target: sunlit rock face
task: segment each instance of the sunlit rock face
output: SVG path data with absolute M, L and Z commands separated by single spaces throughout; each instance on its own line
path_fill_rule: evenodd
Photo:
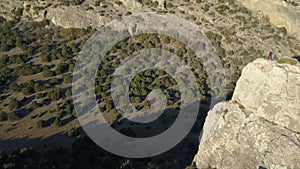
M 120 13 L 125 13 L 128 11 L 134 12 L 138 12 L 142 10 L 143 4 L 135 0 L 120 0 L 121 4 L 113 3 L 100 3 L 99 6 L 95 6 L 94 0 L 85 0 L 82 4 L 76 5 L 65 5 L 60 2 L 62 1 L 55 1 L 33 0 L 14 1 L 8 0 L 2 0 L 0 3 L 0 16 L 12 21 L 15 17 L 15 15 L 12 11 L 16 9 L 23 9 L 22 20 L 32 20 L 37 21 L 50 20 L 55 26 L 59 26 L 65 28 L 85 28 L 90 26 L 93 27 L 100 27 L 106 24 L 111 21 L 113 16 L 117 17 L 117 11 L 120 11 Z M 103 8 L 105 9 L 105 13 L 103 13 Z M 105 4 L 105 8 L 103 7 Z
M 198 168 L 236 169 L 245 168 L 257 168 L 261 167 L 273 169 L 290 168 L 297 169 L 300 165 L 300 100 L 300 65 L 279 64 L 274 61 L 267 61 L 263 59 L 258 59 L 244 68 L 242 75 L 238 82 L 233 97 L 231 101 L 219 103 L 209 112 L 205 124 L 198 153 L 194 160 Z
M 84 9 L 76 7 L 70 7 L 66 8 L 60 7 L 56 7 L 58 8 L 48 8 L 46 18 L 52 21 L 53 24 L 66 28 L 83 28 L 89 26 L 101 26 L 105 24 L 105 22 L 106 18 L 101 16 L 97 13 L 93 11 L 87 11 Z
M 288 0 L 288 2 L 297 2 L 293 5 L 292 3 L 288 3 L 283 0 L 243 0 L 244 5 L 252 10 L 260 11 L 264 14 L 269 16 L 271 22 L 278 26 L 279 27 L 285 27 L 287 30 L 289 34 L 293 35 L 300 40 L 300 2 L 297 0 Z

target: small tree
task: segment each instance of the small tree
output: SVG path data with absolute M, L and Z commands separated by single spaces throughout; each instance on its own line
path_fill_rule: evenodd
M 20 87 L 15 81 L 14 83 L 10 84 L 9 87 L 11 91 L 16 92 L 20 91 L 21 88 Z
M 53 124 L 58 127 L 61 127 L 62 125 L 62 123 L 59 117 L 56 117 Z
M 53 85 L 56 84 L 60 83 L 58 82 L 60 81 L 56 78 L 51 78 L 53 79 L 50 79 L 49 83 Z
M 59 100 L 61 96 L 60 90 L 61 89 L 57 88 L 56 89 L 50 92 L 50 96 L 52 100 Z
M 35 101 L 33 101 L 30 105 L 30 110 L 32 110 L 32 111 L 41 106 Z
M 35 95 L 35 99 L 39 99 L 43 98 L 44 94 L 43 96 L 43 93 L 36 93 Z
M 6 121 L 7 119 L 7 113 L 3 112 L 0 112 L 0 122 Z
M 64 58 L 68 57 L 69 53 L 68 55 L 68 50 L 66 44 L 63 44 L 62 47 L 62 52 L 61 53 Z
M 24 95 L 29 95 L 33 94 L 34 91 L 32 87 L 26 87 L 26 86 L 22 88 L 21 91 Z
M 43 73 L 42 73 L 44 77 L 50 77 L 54 75 L 54 74 L 51 70 L 47 69 L 43 70 Z
M 50 62 L 51 61 L 51 57 L 50 57 L 46 54 L 43 53 L 41 57 L 42 62 Z
M 36 127 L 39 128 L 44 128 L 48 125 L 47 124 L 45 120 L 40 120 L 36 123 Z
M 73 127 L 74 128 L 69 129 L 67 133 L 68 136 L 70 137 L 74 137 L 78 135 L 79 133 L 77 128 Z
M 67 89 L 65 93 L 65 94 L 69 99 L 72 95 L 72 90 L 71 89 Z
M 96 6 L 100 6 L 101 0 L 95 0 L 94 6 L 95 5 Z
M 64 79 L 64 83 L 67 84 L 72 83 L 72 77 L 68 74 L 66 75 L 65 75 Z
M 9 113 L 8 116 L 8 120 L 11 121 L 19 120 L 20 118 L 19 113 L 15 111 L 16 112 Z
M 8 106 L 9 109 L 12 110 L 18 109 L 20 105 L 19 101 L 15 99 L 11 99 Z
M 7 163 L 3 164 L 3 168 L 6 169 L 11 169 L 15 168 L 15 164 L 11 162 L 9 163 Z

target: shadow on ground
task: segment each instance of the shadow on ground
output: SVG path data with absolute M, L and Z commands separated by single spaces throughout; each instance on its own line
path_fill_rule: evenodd
M 292 58 L 296 59 L 296 61 L 297 59 L 299 63 L 300 61 L 300 56 L 293 56 Z
M 33 148 L 34 153 L 39 155 L 27 155 L 27 162 L 29 158 L 34 158 L 28 166 L 39 166 L 35 168 L 47 168 L 47 165 L 52 166 L 56 166 L 59 168 L 82 169 L 87 168 L 112 169 L 119 168 L 123 165 L 128 166 L 123 169 L 138 168 L 164 168 L 181 169 L 191 164 L 195 155 L 198 150 L 199 140 L 199 136 L 203 126 L 209 107 L 208 105 L 201 105 L 197 120 L 193 128 L 185 138 L 180 143 L 170 150 L 160 155 L 151 158 L 133 159 L 118 156 L 108 152 L 101 148 L 88 138 L 81 128 L 79 130 L 80 136 L 74 137 L 68 137 L 66 133 L 59 133 L 46 138 L 12 138 L 8 139 L 4 138 L 0 138 L 0 149 L 8 153 L 19 153 L 25 150 L 18 150 L 26 147 L 29 148 Z M 24 165 L 23 157 L 19 158 L 20 154 L 14 156 L 19 159 L 16 160 L 16 166 Z M 0 158 L 0 166 L 2 164 Z M 34 161 L 40 162 L 36 164 Z

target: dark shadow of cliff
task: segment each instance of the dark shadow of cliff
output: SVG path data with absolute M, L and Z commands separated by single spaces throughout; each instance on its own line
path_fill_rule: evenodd
M 0 138 L 0 150 L 3 151 L 10 153 L 16 150 L 16 149 L 27 148 L 33 148 L 38 151 L 46 151 L 50 149 L 61 148 L 71 148 L 72 144 L 75 140 L 75 138 L 69 137 L 68 137 L 66 133 L 58 133 L 56 134 L 48 137 L 42 138 L 44 137 L 32 138 L 27 137 L 23 138 Z
M 82 168 L 89 163 L 90 168 L 101 166 L 107 169 L 109 165 L 121 165 L 124 161 L 129 160 L 131 161 L 132 165 L 142 165 L 144 168 L 150 163 L 161 168 L 166 168 L 181 169 L 191 164 L 196 153 L 197 153 L 199 144 L 199 137 L 210 105 L 201 104 L 198 113 L 197 119 L 192 129 L 183 140 L 170 150 L 164 153 L 151 158 L 131 159 L 117 156 L 110 153 L 101 148 L 88 138 L 82 128 L 79 129 L 80 137 L 68 137 L 66 133 L 58 133 L 48 137 L 42 138 L 0 138 L 0 149 L 5 151 L 11 153 L 25 147 L 34 148 L 36 151 L 41 152 L 55 151 L 56 156 L 65 155 L 67 156 L 64 158 L 75 158 L 70 162 L 66 162 L 76 168 Z M 99 160 L 99 154 L 104 154 Z M 47 152 L 43 156 L 50 156 Z M 125 124 L 124 120 L 120 125 Z M 90 160 L 95 162 L 95 164 L 90 162 Z M 173 118 L 169 120 L 174 120 L 177 118 Z M 92 122 L 86 125 L 90 125 L 94 122 Z M 76 161 L 81 161 L 81 163 L 77 163 Z M 69 152 L 69 154 L 65 154 L 65 152 Z M 43 168 L 42 164 L 40 168 Z M 88 158 L 83 158 L 83 156 Z
M 299 63 L 300 61 L 300 56 L 293 56 L 292 58 L 296 59 L 296 61 L 297 59 Z
M 164 153 L 154 157 L 148 158 L 153 162 L 157 164 L 165 164 L 161 167 L 166 168 L 175 168 L 182 169 L 191 164 L 198 150 L 200 133 L 201 133 L 207 114 L 210 109 L 210 105 L 203 103 L 199 105 L 199 109 L 196 121 L 192 128 L 185 138 L 181 141 L 174 147 L 168 151 Z M 114 123 L 113 127 L 119 132 L 130 137 L 140 138 L 144 138 L 151 137 L 158 135 L 164 132 L 172 126 L 176 119 L 179 113 L 179 111 L 175 109 L 167 109 L 161 116 L 154 121 L 149 123 L 141 124 L 133 122 L 127 119 L 123 119 L 115 123 Z M 139 130 L 140 128 L 145 130 Z M 152 133 L 151 130 L 155 130 Z M 145 160 L 144 158 L 139 160 Z M 127 129 L 130 128 L 130 130 Z

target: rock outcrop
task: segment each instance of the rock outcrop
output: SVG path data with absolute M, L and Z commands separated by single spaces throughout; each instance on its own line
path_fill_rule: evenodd
M 296 38 L 300 39 L 300 9 L 300 5 L 296 6 L 286 2 L 283 0 L 244 0 L 244 5 L 252 10 L 260 11 L 265 14 L 263 15 L 268 15 L 270 19 L 270 23 L 271 22 L 279 27 L 285 27 L 290 34 L 295 36 Z M 293 2 L 298 2 L 294 0 Z
M 228 169 L 253 168 L 284 169 L 296 169 L 300 168 L 300 91 L 300 65 L 279 64 L 274 61 L 268 61 L 261 58 L 246 66 L 237 84 L 235 92 L 231 101 L 219 103 L 208 113 L 202 135 L 198 153 L 195 157 L 194 161 L 199 169 L 205 168 Z
M 95 6 L 93 0 L 86 0 L 83 4 L 79 5 L 71 5 L 67 6 L 62 4 L 58 1 L 29 0 L 19 1 L 12 2 L 11 0 L 1 0 L 0 3 L 0 16 L 5 18 L 11 20 L 15 18 L 15 13 L 10 11 L 18 9 L 24 9 L 21 18 L 24 20 L 32 19 L 36 21 L 42 21 L 46 19 L 50 20 L 54 25 L 59 26 L 66 28 L 85 28 L 89 26 L 94 27 L 101 27 L 113 19 L 111 18 L 117 18 L 119 11 L 123 11 L 120 13 L 133 12 L 138 12 L 142 10 L 143 5 L 135 0 L 120 0 L 121 4 L 113 3 L 108 3 L 108 1 L 104 4 L 98 5 L 100 6 Z
M 92 26 L 95 27 L 95 25 L 96 25 L 100 27 L 105 24 L 109 20 L 104 16 L 100 16 L 100 14 L 93 11 L 87 11 L 83 8 L 77 7 L 66 7 L 68 8 L 60 7 L 52 7 L 47 9 L 47 13 L 46 18 L 47 19 L 51 20 L 53 24 L 66 28 L 84 28 L 88 26 Z

